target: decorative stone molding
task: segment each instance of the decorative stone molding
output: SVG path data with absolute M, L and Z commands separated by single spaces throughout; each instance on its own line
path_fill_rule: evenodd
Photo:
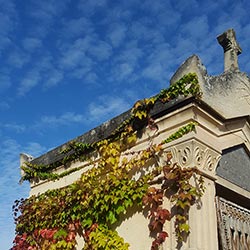
M 208 174 L 213 175 L 215 174 L 215 170 L 220 159 L 221 155 L 216 151 L 206 145 L 203 144 L 194 139 L 191 140 L 172 146 L 170 150 L 171 150 L 173 157 L 173 162 L 177 162 L 181 167 L 193 167 L 195 166 Z
M 249 249 L 250 243 L 250 211 L 231 202 L 219 197 L 216 197 L 216 203 L 218 223 L 219 233 L 221 245 L 221 250 L 232 250 L 245 249 Z

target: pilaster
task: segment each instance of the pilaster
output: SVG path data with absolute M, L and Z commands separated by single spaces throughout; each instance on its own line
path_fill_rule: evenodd
M 221 156 L 221 154 L 214 149 L 208 146 L 196 139 L 190 139 L 190 140 L 181 142 L 175 145 L 171 146 L 170 150 L 171 150 L 173 156 L 172 160 L 182 167 L 197 167 L 200 171 L 204 178 L 204 184 L 206 188 L 205 192 L 200 201 L 199 201 L 190 208 L 189 215 L 190 234 L 182 246 L 178 248 L 176 245 L 176 237 L 170 237 L 170 242 L 166 242 L 162 250 L 182 249 L 180 250 L 217 250 L 218 247 L 217 221 L 215 199 L 216 194 L 215 187 L 215 180 L 216 178 L 215 171 Z M 174 236 L 174 223 L 172 223 L 168 229 L 172 234 Z

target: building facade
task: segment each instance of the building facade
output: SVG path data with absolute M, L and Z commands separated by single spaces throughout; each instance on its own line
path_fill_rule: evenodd
M 248 76 L 239 70 L 237 58 L 241 50 L 235 38 L 234 30 L 228 30 L 217 38 L 224 50 L 225 70 L 220 76 L 209 76 L 197 55 L 192 56 L 185 61 L 176 72 L 170 81 L 172 85 L 184 76 L 190 73 L 195 73 L 202 93 L 200 98 L 190 95 L 181 95 L 165 104 L 156 102 L 150 111 L 150 115 L 158 129 L 152 129 L 149 124 L 139 124 L 137 130 L 141 132 L 136 142 L 128 151 L 138 152 L 147 148 L 152 144 L 161 145 L 163 152 L 160 161 L 166 161 L 168 152 L 172 152 L 171 162 L 177 164 L 183 169 L 195 166 L 199 171 L 199 175 L 203 176 L 205 191 L 203 195 L 190 209 L 188 215 L 188 223 L 190 227 L 190 232 L 180 245 L 176 240 L 175 222 L 171 220 L 164 223 L 164 231 L 168 232 L 168 237 L 157 249 L 170 250 L 174 249 L 205 250 L 227 250 L 250 249 L 250 82 Z M 114 224 L 114 228 L 123 239 L 130 244 L 129 250 L 145 250 L 151 248 L 153 238 L 148 229 L 149 220 L 143 211 L 131 207 L 130 211 L 120 217 L 119 222 Z M 82 174 L 94 165 L 85 160 L 75 160 L 65 165 L 58 166 L 53 171 L 59 174 L 71 169 L 79 169 L 57 180 L 40 180 L 31 182 L 31 188 L 30 195 L 38 195 L 50 189 L 59 189 L 67 186 L 78 180 Z M 131 109 L 123 114 L 107 122 L 79 137 L 74 141 L 92 143 L 108 138 L 118 126 L 130 117 Z M 29 162 L 33 164 L 52 164 L 61 160 L 63 156 L 60 152 L 66 147 L 67 143 Z M 195 129 L 184 135 L 163 145 L 161 142 L 186 124 L 196 123 Z M 83 237 L 77 236 L 78 249 L 82 249 L 84 242 Z M 171 201 L 164 198 L 163 207 L 171 209 Z M 25 155 L 21 155 L 21 166 L 28 160 Z

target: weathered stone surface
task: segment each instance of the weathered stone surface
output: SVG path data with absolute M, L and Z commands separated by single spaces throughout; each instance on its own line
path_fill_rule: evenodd
M 79 137 L 72 139 L 75 141 L 80 142 L 87 143 L 91 144 L 92 143 L 108 137 L 118 125 L 128 118 L 130 115 L 130 110 L 116 117 L 111 120 L 106 122 L 82 135 L 78 136 Z M 62 160 L 64 156 L 60 153 L 62 149 L 63 149 L 72 141 L 69 141 L 64 144 L 59 146 L 56 148 L 37 158 L 32 161 L 30 161 L 34 164 L 50 164 L 57 161 Z
M 219 43 L 223 48 L 224 52 L 224 71 L 229 71 L 227 70 L 235 71 L 239 71 L 238 60 L 238 55 L 241 54 L 242 50 L 239 45 L 236 39 L 235 31 L 232 29 L 230 29 L 228 30 L 217 37 L 217 39 Z
M 171 85 L 178 80 L 184 75 L 191 72 L 195 72 L 197 74 L 200 86 L 203 93 L 202 100 L 209 106 L 226 119 L 228 119 L 250 115 L 250 82 L 249 78 L 246 74 L 242 72 L 238 72 L 229 70 L 220 75 L 216 76 L 209 76 L 204 66 L 199 58 L 195 54 L 186 60 L 179 68 L 176 72 L 171 79 Z
M 197 55 L 192 55 L 182 63 L 182 64 L 177 70 L 172 77 L 170 81 L 170 84 L 173 84 L 186 74 L 191 73 L 196 73 L 198 77 L 199 83 L 200 85 L 204 85 L 206 80 L 207 72 L 207 71 L 205 67 L 202 63 L 200 59 Z
M 219 113 L 225 118 L 228 119 L 250 115 L 250 82 L 248 77 L 245 73 L 239 72 L 228 71 L 218 76 L 210 76 L 206 78 L 206 84 L 202 86 L 203 95 L 202 100 Z
M 218 175 L 227 180 L 239 186 L 248 191 L 250 191 L 250 156 L 242 145 L 241 145 L 223 151 L 223 153 L 220 161 L 216 170 L 217 175 Z

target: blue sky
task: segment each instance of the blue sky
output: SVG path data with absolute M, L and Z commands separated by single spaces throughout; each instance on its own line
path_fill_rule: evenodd
M 216 40 L 217 35 L 229 28 L 234 28 L 244 53 L 239 57 L 240 70 L 250 73 L 250 21 L 249 16 L 250 4 L 248 0 L 243 1 L 225 0 L 220 1 L 184 0 L 117 0 L 45 0 L 41 1 L 33 0 L 0 0 L 0 172 L 0 234 L 1 250 L 9 249 L 14 235 L 14 226 L 11 209 L 14 200 L 28 196 L 29 184 L 18 185 L 20 177 L 19 164 L 19 153 L 24 152 L 37 156 L 83 133 L 131 107 L 136 100 L 154 95 L 162 89 L 168 87 L 170 78 L 180 64 L 192 54 L 197 54 L 205 65 L 210 75 L 223 73 L 223 52 Z

